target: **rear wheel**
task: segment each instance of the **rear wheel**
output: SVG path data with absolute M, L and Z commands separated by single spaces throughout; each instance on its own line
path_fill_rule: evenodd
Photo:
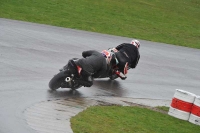
M 62 71 L 60 72 L 53 77 L 50 81 L 49 84 L 49 88 L 53 90 L 55 90 L 59 88 L 60 88 L 62 83 L 65 82 L 65 78 L 67 77 L 65 73 L 64 75 L 64 71 Z

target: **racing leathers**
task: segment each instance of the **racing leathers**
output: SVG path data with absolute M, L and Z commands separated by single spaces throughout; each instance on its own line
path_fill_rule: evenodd
M 113 49 L 115 52 L 116 58 L 117 58 L 119 63 L 117 64 L 117 68 L 118 66 L 120 73 L 121 71 L 124 75 L 128 74 L 127 73 L 127 69 L 131 68 L 135 68 L 136 67 L 138 63 L 140 58 L 140 54 L 138 49 L 135 45 L 128 43 L 123 43 L 119 45 Z M 124 79 L 127 77 L 125 76 L 125 78 Z
M 82 52 L 82 56 L 85 57 L 80 59 L 76 61 L 75 60 L 75 64 L 81 68 L 80 76 L 81 76 L 80 80 L 77 80 L 77 82 L 81 85 L 88 87 L 92 86 L 93 84 L 93 78 L 98 78 L 103 77 L 106 73 L 107 75 L 108 67 L 105 57 L 100 52 L 93 50 L 88 50 L 90 51 L 86 51 Z

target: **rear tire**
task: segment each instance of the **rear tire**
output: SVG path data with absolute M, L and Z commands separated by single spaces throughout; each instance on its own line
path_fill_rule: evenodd
M 53 77 L 50 81 L 49 83 L 49 87 L 51 90 L 55 90 L 59 88 L 60 88 L 62 83 L 65 82 L 65 78 L 67 77 L 65 73 L 64 75 L 64 71 L 62 71 L 60 72 Z

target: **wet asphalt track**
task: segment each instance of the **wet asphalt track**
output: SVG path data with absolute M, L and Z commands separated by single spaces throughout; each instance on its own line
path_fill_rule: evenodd
M 71 104 L 75 104 L 72 99 L 93 97 L 94 98 L 103 96 L 114 97 L 146 98 L 157 99 L 166 99 L 170 100 L 173 96 L 176 89 L 182 89 L 200 95 L 200 50 L 176 46 L 145 41 L 141 41 L 141 50 L 140 48 L 141 57 L 140 61 L 136 69 L 129 71 L 127 80 L 123 81 L 119 79 L 115 81 L 110 81 L 106 79 L 102 79 L 96 80 L 91 88 L 80 88 L 77 92 L 73 93 L 68 89 L 60 89 L 54 92 L 50 91 L 47 84 L 54 74 L 58 72 L 58 69 L 65 65 L 70 58 L 77 57 L 81 57 L 81 52 L 85 50 L 95 49 L 100 51 L 117 45 L 123 42 L 131 42 L 130 38 L 121 37 L 95 33 L 69 29 L 31 23 L 9 20 L 0 18 L 0 102 L 0 133 L 36 133 L 37 131 L 28 124 L 27 120 L 35 110 L 42 107 L 45 102 L 51 101 L 56 102 L 61 105 L 68 99 L 72 100 Z M 45 114 L 51 113 L 54 114 L 55 112 L 49 110 L 49 106 L 45 104 Z M 94 101 L 90 102 L 82 100 L 85 108 L 88 103 L 92 104 Z M 40 119 L 34 118 L 34 123 L 39 123 Z M 59 111 L 67 109 L 59 106 Z M 42 132 L 50 132 L 45 130 L 41 129 Z M 31 125 L 39 128 L 38 125 Z M 51 119 L 48 115 L 46 118 Z

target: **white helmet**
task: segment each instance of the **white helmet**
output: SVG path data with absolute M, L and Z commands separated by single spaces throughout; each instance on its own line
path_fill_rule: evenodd
M 137 40 L 133 40 L 132 39 L 131 44 L 135 45 L 139 50 L 140 47 L 140 42 Z

